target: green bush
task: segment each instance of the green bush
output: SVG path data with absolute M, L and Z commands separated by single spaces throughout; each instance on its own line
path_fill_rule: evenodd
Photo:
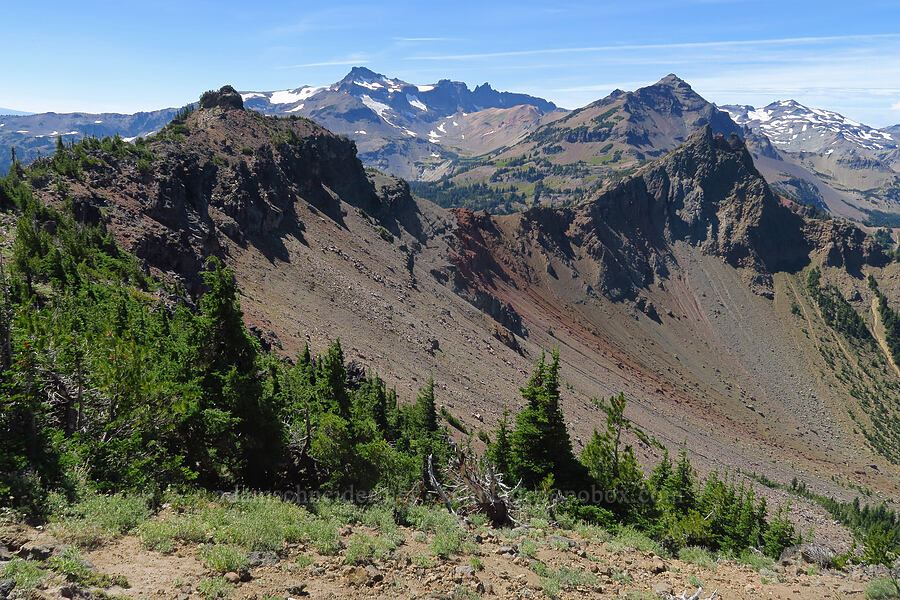
M 206 600 L 213 600 L 230 596 L 234 586 L 221 577 L 216 577 L 203 580 L 197 585 L 197 592 Z
M 211 570 L 221 573 L 226 573 L 230 571 L 236 572 L 248 566 L 248 557 L 247 552 L 233 546 L 219 544 L 203 545 L 198 553 L 204 565 Z
M 447 558 L 453 554 L 459 553 L 462 547 L 463 535 L 461 530 L 456 531 L 448 531 L 436 533 L 433 538 L 430 548 L 434 554 L 442 558 Z

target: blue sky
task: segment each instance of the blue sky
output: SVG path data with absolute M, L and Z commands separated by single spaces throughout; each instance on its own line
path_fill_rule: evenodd
M 133 1 L 110 2 L 9 2 L 3 12 L 6 57 L 0 70 L 0 107 L 35 111 L 136 111 L 185 104 L 206 89 L 229 83 L 242 90 L 273 90 L 334 83 L 355 64 L 420 85 L 445 77 L 474 85 L 488 81 L 497 89 L 532 93 L 571 109 L 607 95 L 613 88 L 633 89 L 653 82 L 673 71 L 712 102 L 762 105 L 787 97 L 877 126 L 900 123 L 900 5 L 897 1 L 641 0 L 549 2 L 463 1 L 449 3 L 380 1 L 376 3 L 327 2 Z

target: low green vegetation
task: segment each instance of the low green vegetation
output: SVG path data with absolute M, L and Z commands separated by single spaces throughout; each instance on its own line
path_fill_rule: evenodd
M 822 287 L 821 282 L 821 271 L 817 266 L 809 271 L 807 279 L 807 288 L 810 296 L 818 305 L 826 324 L 844 335 L 852 341 L 874 345 L 874 338 L 863 320 L 835 286 L 830 285 Z
M 18 558 L 14 558 L 6 563 L 0 573 L 0 579 L 12 579 L 16 584 L 16 588 L 23 590 L 28 590 L 33 589 L 42 584 L 47 577 L 48 573 L 40 567 L 38 563 Z
M 900 599 L 900 588 L 898 588 L 896 580 L 889 578 L 876 578 L 869 582 L 866 589 L 866 600 L 891 600 Z
M 237 572 L 248 566 L 248 558 L 247 553 L 239 548 L 225 544 L 209 544 L 201 547 L 199 555 L 205 567 L 220 573 L 225 573 L 230 571 Z
M 223 577 L 215 577 L 202 580 L 197 586 L 197 592 L 206 600 L 213 600 L 230 596 L 234 586 L 226 581 Z

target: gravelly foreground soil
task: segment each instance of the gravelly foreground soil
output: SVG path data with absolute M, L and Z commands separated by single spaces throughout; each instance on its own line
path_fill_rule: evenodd
M 467 554 L 438 558 L 428 548 L 433 538 L 401 527 L 402 542 L 390 557 L 366 561 L 357 565 L 345 565 L 345 549 L 335 556 L 323 556 L 303 545 L 291 545 L 278 555 L 265 555 L 229 591 L 231 599 L 292 598 L 433 598 L 543 598 L 553 587 L 538 575 L 544 565 L 550 573 L 567 569 L 582 581 L 577 585 L 563 585 L 554 592 L 560 598 L 664 598 L 700 582 L 705 586 L 704 599 L 715 589 L 723 599 L 786 598 L 808 600 L 862 598 L 868 581 L 880 571 L 857 566 L 847 571 L 825 570 L 805 562 L 798 554 L 757 571 L 742 563 L 721 562 L 703 567 L 672 558 L 617 545 L 615 540 L 581 536 L 569 531 L 522 529 L 498 532 L 470 530 Z M 200 598 L 203 581 L 222 576 L 205 568 L 197 557 L 198 546 L 186 545 L 167 555 L 145 550 L 138 539 L 132 536 L 116 540 L 84 555 L 99 573 L 126 576 L 131 588 L 111 588 L 108 593 L 127 598 L 163 600 Z M 35 598 L 58 598 L 63 594 L 79 593 L 76 588 L 56 584 L 34 594 Z M 375 535 L 379 532 L 363 527 L 346 527 L 341 530 L 342 547 L 358 534 Z M 237 580 L 240 575 L 233 573 L 225 576 Z

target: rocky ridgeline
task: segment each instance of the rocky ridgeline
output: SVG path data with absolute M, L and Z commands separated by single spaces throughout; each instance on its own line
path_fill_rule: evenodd
M 690 244 L 747 273 L 747 279 L 759 294 L 772 296 L 771 273 L 783 270 L 794 271 L 810 263 L 810 253 L 820 255 L 827 264 L 858 271 L 863 264 L 884 265 L 886 258 L 876 243 L 855 227 L 845 222 L 807 220 L 785 208 L 757 171 L 744 142 L 735 134 L 725 139 L 706 124 L 677 149 L 645 167 L 636 174 L 574 208 L 534 207 L 520 216 L 496 217 L 457 210 L 459 224 L 457 265 L 459 274 L 476 289 L 489 290 L 494 279 L 507 280 L 517 261 L 496 261 L 490 253 L 501 247 L 521 246 L 554 256 L 574 269 L 593 290 L 612 300 L 638 297 L 640 290 L 665 278 L 676 263 L 670 247 L 675 241 Z M 496 223 L 505 219 L 516 219 L 516 240 L 504 240 Z
M 282 241 L 287 235 L 302 240 L 305 227 L 295 212 L 295 202 L 306 202 L 336 223 L 342 223 L 342 200 L 378 218 L 389 231 L 407 227 L 415 236 L 422 233 L 407 183 L 392 177 L 366 172 L 357 158 L 355 144 L 304 119 L 282 119 L 244 110 L 241 97 L 230 85 L 204 94 L 197 109 L 145 142 L 152 159 L 143 165 L 136 158 L 112 158 L 97 150 L 81 179 L 68 180 L 65 195 L 47 183 L 37 193 L 50 204 L 60 203 L 66 194 L 95 221 L 102 219 L 125 249 L 137 255 L 148 266 L 183 281 L 191 289 L 196 289 L 203 260 L 210 255 L 223 255 L 228 242 L 259 247 L 267 256 L 284 258 Z

